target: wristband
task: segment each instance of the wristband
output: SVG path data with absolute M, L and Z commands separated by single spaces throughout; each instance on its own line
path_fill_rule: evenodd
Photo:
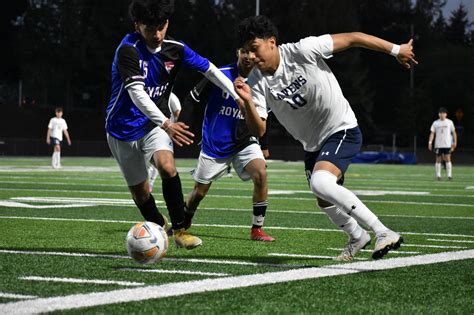
M 398 45 L 394 44 L 390 53 L 392 56 L 397 57 L 400 51 L 400 45 Z

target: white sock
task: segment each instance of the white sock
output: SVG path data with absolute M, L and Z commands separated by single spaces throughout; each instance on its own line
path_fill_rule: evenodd
M 59 166 L 59 152 L 55 152 L 57 151 L 53 152 L 52 159 L 52 167 L 54 168 L 58 168 Z
M 252 224 L 258 226 L 262 227 L 263 226 L 265 217 L 261 215 L 255 216 L 257 215 L 253 215 L 253 217 Z
M 333 204 L 346 212 L 349 216 L 353 216 L 358 222 L 367 226 L 377 235 L 389 229 L 383 225 L 374 213 L 367 208 L 354 193 L 344 187 L 337 184 L 337 177 L 328 171 L 320 170 L 313 173 L 311 177 L 311 189 L 316 196 Z
M 363 230 L 357 222 L 357 221 L 342 210 L 333 205 L 325 208 L 321 208 L 329 217 L 332 222 L 349 235 L 353 238 L 359 238 L 362 236 Z
M 441 163 L 435 163 L 435 167 L 436 177 L 441 177 Z
M 57 168 L 60 168 L 61 167 L 60 156 L 60 152 L 56 152 L 57 154 Z
M 446 166 L 447 174 L 448 177 L 452 177 L 452 163 L 450 162 L 446 162 Z

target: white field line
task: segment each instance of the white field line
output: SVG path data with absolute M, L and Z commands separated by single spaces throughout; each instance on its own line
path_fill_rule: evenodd
M 334 260 L 335 256 L 316 255 L 300 254 L 280 253 L 268 253 L 268 256 L 283 257 L 303 258 L 318 259 L 323 259 Z M 358 260 L 367 260 L 369 259 L 365 258 L 356 257 L 353 259 Z
M 68 193 L 77 193 L 98 194 L 108 194 L 121 195 L 125 195 L 130 196 L 130 192 L 122 191 L 123 192 L 111 191 L 87 190 L 77 190 L 71 189 L 67 190 L 51 189 L 47 189 L 25 188 L 0 188 L 0 191 L 21 191 L 25 192 L 25 191 L 46 192 Z
M 90 204 L 95 205 L 134 206 L 133 200 L 127 199 L 97 198 L 86 198 L 64 197 L 14 197 L 10 200 L 35 202 L 54 203 L 65 203 L 70 202 Z M 416 218 L 439 219 L 451 219 L 474 220 L 474 217 L 464 217 L 442 216 L 433 216 L 411 215 L 403 215 L 381 214 L 382 217 L 397 217 Z M 302 214 L 319 215 L 327 215 L 319 210 L 312 211 L 286 210 L 270 209 L 269 212 L 276 213 Z M 227 211 L 247 212 L 251 210 L 248 209 L 240 208 L 225 208 L 203 207 L 202 210 Z M 156 203 L 163 203 L 163 201 L 157 199 Z M 2 205 L 0 200 L 0 206 Z
M 426 239 L 429 241 L 438 242 L 442 242 L 459 243 L 474 243 L 474 241 L 466 240 L 456 240 L 440 239 Z
M 124 286 L 141 286 L 145 285 L 145 283 L 125 281 L 108 280 L 96 279 L 89 279 L 67 278 L 52 277 L 30 276 L 22 276 L 17 279 L 29 281 L 52 282 L 68 283 L 91 284 L 117 285 Z
M 431 248 L 450 249 L 466 249 L 469 247 L 461 246 L 452 246 L 434 245 L 415 244 L 406 244 L 404 243 L 400 246 L 405 247 L 412 247 L 427 248 Z
M 22 203 L 12 201 L 4 200 L 0 200 L 0 207 L 20 208 L 41 209 L 62 208 L 60 209 L 67 208 L 77 208 L 90 207 L 95 205 L 93 204 L 69 204 L 63 205 L 65 204 L 55 205 L 33 205 Z
M 0 292 L 0 298 L 18 299 L 34 299 L 39 297 L 32 295 L 26 295 L 11 293 L 4 292 Z M 1 311 L 1 307 L 0 305 L 0 309 Z
M 203 259 L 195 258 L 177 258 L 165 257 L 162 261 L 168 261 L 182 263 L 197 263 L 208 264 L 231 265 L 247 266 L 256 267 L 265 267 L 288 268 L 306 267 L 304 265 L 284 264 L 262 263 L 246 261 L 236 260 Z M 39 255 L 50 256 L 82 257 L 101 258 L 124 259 L 130 259 L 129 256 L 122 255 L 102 254 L 82 253 L 60 252 L 34 251 L 28 251 L 10 250 L 0 249 L 0 253 L 11 254 Z
M 197 271 L 181 270 L 175 270 L 153 269 L 143 269 L 127 268 L 123 268 L 119 270 L 138 272 L 149 273 L 153 273 L 174 274 L 195 275 L 206 276 L 210 276 L 219 277 L 230 276 L 230 274 L 226 273 L 201 272 Z
M 38 220 L 43 221 L 54 221 L 77 222 L 88 222 L 111 223 L 122 223 L 133 224 L 139 221 L 112 220 L 98 219 L 88 219 L 66 218 L 38 217 L 4 216 L 0 215 L 0 219 Z M 320 232 L 334 232 L 343 233 L 343 231 L 336 229 L 308 228 L 294 227 L 265 226 L 266 229 L 283 230 L 313 231 Z M 449 237 L 457 237 L 474 238 L 474 235 L 457 234 L 437 233 L 408 232 L 407 232 L 400 232 L 401 234 L 408 235 L 436 236 Z M 200 227 L 234 228 L 244 229 L 248 229 L 248 225 L 234 225 L 212 224 L 203 224 L 193 223 L 193 226 Z
M 294 269 L 285 271 L 210 279 L 182 282 L 109 291 L 47 298 L 2 304 L 0 310 L 7 314 L 20 314 L 49 312 L 112 304 L 163 298 L 175 296 L 181 296 L 195 293 L 210 292 L 269 284 L 284 283 L 292 281 L 330 277 L 365 272 L 378 271 L 415 266 L 470 259 L 474 259 L 474 250 L 432 254 L 398 258 L 392 258 L 375 261 L 358 262 L 311 268 Z
M 474 216 L 472 217 L 443 216 L 434 216 L 412 215 L 386 214 L 379 214 L 378 217 L 394 217 L 411 218 L 434 219 L 455 219 L 470 220 L 474 220 Z M 311 211 L 291 210 L 268 209 L 266 213 L 279 213 L 298 214 L 321 215 L 326 216 L 326 213 L 322 212 L 318 210 Z M 198 208 L 203 210 L 224 211 L 250 212 L 249 208 L 244 209 L 242 208 L 221 208 L 207 207 Z
M 404 251 L 396 250 L 394 251 L 390 251 L 389 254 L 398 254 L 405 255 L 403 254 L 409 255 L 413 255 L 420 254 L 420 252 L 416 251 Z M 329 247 L 328 250 L 338 251 L 342 251 L 344 249 L 342 248 L 335 248 Z M 372 250 L 366 249 L 362 249 L 359 251 L 364 252 L 372 252 Z
M 403 195 L 412 195 L 422 197 L 449 197 L 474 198 L 474 196 L 469 195 L 449 194 L 432 194 L 431 192 L 423 191 L 401 190 L 397 191 L 391 190 L 382 190 L 380 189 L 367 187 L 367 189 L 351 189 L 357 196 L 368 196 Z M 95 180 L 91 180 L 86 183 L 57 182 L 40 182 L 41 184 L 54 185 L 63 187 L 66 186 L 111 187 L 125 188 L 124 184 L 110 184 L 90 183 Z M 239 185 L 227 183 L 221 183 L 212 190 L 225 190 L 246 192 L 252 189 L 250 185 Z M 311 195 L 313 194 L 309 189 L 301 190 L 277 190 L 271 189 L 268 193 L 273 197 L 276 195 L 290 195 L 298 193 Z M 0 183 L 9 184 L 38 184 L 38 182 L 32 181 L 0 181 Z M 114 191 L 100 191 L 104 193 L 117 193 Z M 19 188 L 19 190 L 31 190 L 28 188 Z M 430 190 L 432 190 L 431 187 L 420 187 Z M 287 187 L 289 184 L 285 184 L 281 187 Z M 462 191 L 462 189 L 452 190 L 455 191 Z M 183 184 L 187 180 L 182 179 Z M 187 185 L 183 185 L 183 187 L 187 187 Z M 51 191 L 57 191 L 56 189 Z M 278 186 L 273 184 L 272 184 L 274 186 Z M 224 187 L 229 186 L 231 187 Z
M 465 189 L 468 190 L 474 190 L 474 186 L 466 186 Z
M 0 188 L 0 190 L 15 191 L 24 191 L 47 192 L 53 192 L 76 193 L 91 193 L 95 194 L 99 193 L 106 194 L 129 195 L 129 192 L 102 191 L 86 190 L 75 190 L 41 189 L 37 189 L 33 188 L 29 189 L 21 188 Z M 474 204 L 450 203 L 423 202 L 394 201 L 379 200 L 361 200 L 366 203 L 401 204 L 426 205 L 442 206 L 465 207 L 474 207 Z M 238 199 L 236 198 L 249 199 L 251 196 L 243 195 L 227 195 L 209 194 L 208 197 L 215 198 L 227 198 Z M 314 198 L 290 197 L 284 197 L 272 196 L 272 199 L 281 200 L 289 200 L 310 201 L 314 201 Z

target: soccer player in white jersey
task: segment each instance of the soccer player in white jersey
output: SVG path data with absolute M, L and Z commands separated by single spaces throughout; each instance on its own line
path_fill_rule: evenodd
M 53 145 L 52 166 L 55 170 L 61 168 L 61 164 L 60 160 L 61 156 L 61 144 L 63 140 L 63 133 L 66 138 L 68 145 L 71 145 L 71 140 L 68 131 L 68 127 L 66 121 L 62 118 L 63 114 L 63 109 L 59 107 L 55 110 L 56 117 L 51 118 L 49 122 L 48 127 L 46 138 L 47 145 Z
M 437 180 L 441 180 L 441 163 L 443 159 L 445 161 L 448 180 L 452 180 L 452 169 L 451 154 L 455 149 L 457 145 L 457 136 L 453 122 L 453 121 L 447 118 L 447 108 L 441 107 L 438 112 L 439 119 L 433 122 L 430 129 L 431 132 L 429 137 L 428 148 L 431 152 L 433 149 L 433 139 L 434 141 L 434 151 L 436 155 L 435 171 Z
M 256 66 L 250 74 L 247 84 L 243 78 L 237 78 L 234 83 L 235 88 L 240 97 L 239 105 L 245 114 L 251 130 L 255 135 L 262 135 L 266 129 L 265 123 L 256 112 L 263 113 L 271 109 L 279 121 L 293 137 L 301 142 L 305 151 L 305 168 L 311 189 L 315 195 L 322 210 L 327 213 L 331 220 L 349 235 L 349 241 L 336 260 L 351 260 L 359 251 L 370 243 L 372 237 L 359 224 L 365 225 L 375 233 L 376 243 L 372 255 L 373 260 L 381 258 L 392 249 L 397 249 L 403 241 L 402 237 L 382 224 L 375 214 L 362 203 L 356 195 L 341 185 L 346 171 L 352 159 L 360 149 L 362 138 L 355 116 L 338 83 L 331 70 L 324 61 L 334 54 L 352 47 L 361 47 L 393 55 L 405 68 L 410 68 L 410 63 L 416 63 L 412 49 L 412 40 L 400 46 L 376 37 L 361 33 L 345 33 L 305 38 L 296 43 L 277 45 L 277 29 L 269 19 L 264 16 L 246 18 L 239 25 L 239 45 L 250 51 Z

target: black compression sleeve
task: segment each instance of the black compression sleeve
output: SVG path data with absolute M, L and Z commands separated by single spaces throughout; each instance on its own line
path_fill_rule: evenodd
M 117 54 L 117 66 L 121 77 L 126 86 L 127 85 L 133 82 L 144 82 L 144 78 L 141 72 L 139 64 L 139 58 L 138 53 L 134 47 L 125 45 L 120 47 Z

